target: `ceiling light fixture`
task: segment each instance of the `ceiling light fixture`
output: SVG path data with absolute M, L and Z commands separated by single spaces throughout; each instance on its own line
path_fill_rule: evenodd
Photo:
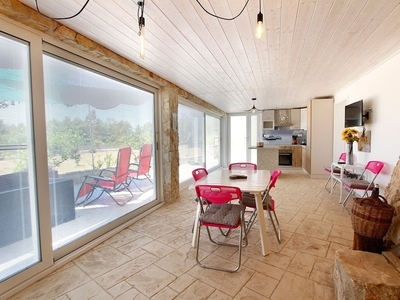
M 140 58 L 143 59 L 145 58 L 145 18 L 143 17 L 144 11 L 145 0 L 141 1 L 139 1 L 137 2 L 138 8 L 137 16 L 138 22 L 139 30 L 138 34 L 140 38 Z
M 261 0 L 259 0 L 259 12 L 257 16 L 257 21 L 256 34 L 256 38 L 261 39 L 261 36 L 262 38 L 264 32 L 263 19 L 263 14 L 261 12 Z
M 257 98 L 252 98 L 252 101 L 254 101 L 252 108 L 251 108 L 248 110 L 247 111 L 252 113 L 253 114 L 260 112 L 261 112 L 265 109 L 257 109 L 255 105 L 255 102 Z

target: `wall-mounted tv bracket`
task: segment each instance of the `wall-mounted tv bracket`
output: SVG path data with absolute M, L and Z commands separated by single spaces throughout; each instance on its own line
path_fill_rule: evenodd
M 369 113 L 373 110 L 370 108 L 365 110 L 364 109 L 364 114 L 362 115 L 363 119 L 368 120 L 369 118 Z

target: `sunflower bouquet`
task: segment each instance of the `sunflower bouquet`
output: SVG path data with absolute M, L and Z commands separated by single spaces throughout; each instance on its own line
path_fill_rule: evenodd
M 346 128 L 341 132 L 342 140 L 343 140 L 348 143 L 351 143 L 355 141 L 358 142 L 359 140 L 358 134 L 358 130 L 351 128 Z

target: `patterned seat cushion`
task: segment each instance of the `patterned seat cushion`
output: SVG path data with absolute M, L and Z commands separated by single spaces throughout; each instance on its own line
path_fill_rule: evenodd
M 341 172 L 339 167 L 334 167 L 333 169 L 333 173 L 338 174 Z M 324 170 L 328 172 L 331 172 L 331 166 L 324 166 Z
M 347 188 L 356 189 L 367 189 L 370 183 L 369 181 L 356 179 L 350 178 L 344 178 L 342 181 L 343 185 L 347 187 Z M 368 189 L 372 190 L 374 185 L 375 184 L 371 184 L 370 188 Z
M 200 217 L 200 221 L 204 223 L 210 223 L 230 226 L 233 227 L 237 227 L 240 223 L 240 216 L 242 209 L 241 205 L 235 204 L 221 204 L 223 205 L 215 204 L 211 204 L 206 210 Z
M 242 195 L 242 204 L 245 206 L 249 207 L 256 208 L 255 195 L 247 192 L 243 192 Z M 263 205 L 263 208 L 266 209 L 268 204 L 270 210 L 273 210 L 272 205 L 272 197 L 268 194 L 265 198 Z

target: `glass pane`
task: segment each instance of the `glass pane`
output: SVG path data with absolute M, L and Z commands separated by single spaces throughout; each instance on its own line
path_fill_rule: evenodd
M 137 88 L 49 55 L 44 55 L 44 62 L 46 118 L 49 174 L 50 197 L 52 213 L 53 250 L 57 249 L 155 200 L 156 192 L 154 154 L 154 94 Z
M 234 116 L 230 116 L 230 140 L 231 162 L 243 162 L 247 161 L 247 115 L 238 116 Z
M 179 158 L 180 162 L 179 169 L 179 178 L 180 182 L 190 179 L 193 175 L 191 173 L 193 169 L 204 166 L 204 113 L 200 111 L 190 108 L 181 104 L 178 105 L 179 151 Z
M 25 269 L 41 260 L 40 255 L 37 215 L 37 206 L 34 173 L 33 157 L 32 153 L 33 149 L 32 139 L 30 69 L 29 44 L 0 33 L 0 157 L 0 282 Z
M 220 165 L 220 119 L 212 116 L 206 115 L 206 169 L 210 169 L 219 165 Z
M 256 146 L 258 141 L 262 141 L 261 135 L 262 134 L 258 132 L 258 120 L 259 114 L 251 114 L 250 117 L 250 146 Z M 255 149 L 251 149 L 250 152 L 250 159 L 249 161 L 257 164 L 257 150 Z

